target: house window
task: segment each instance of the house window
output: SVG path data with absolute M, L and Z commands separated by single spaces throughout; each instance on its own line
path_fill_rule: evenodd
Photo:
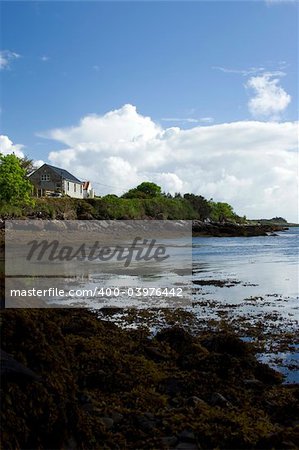
M 76 192 L 76 183 L 74 183 L 74 192 Z
M 68 181 L 67 184 L 67 189 L 69 192 L 70 185 Z
M 82 195 L 82 189 L 83 189 L 82 185 L 80 185 L 80 192 Z
M 48 174 L 42 174 L 41 177 L 41 181 L 50 181 L 50 175 Z

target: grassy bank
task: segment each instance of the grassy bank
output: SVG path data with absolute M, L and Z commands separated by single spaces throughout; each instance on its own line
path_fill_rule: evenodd
M 35 199 L 25 202 L 21 200 L 11 202 L 4 199 L 0 200 L 0 217 L 4 218 L 37 217 L 49 219 L 149 219 L 175 219 L 180 220 L 197 219 L 202 221 L 208 219 L 214 222 L 230 221 L 240 223 L 246 223 L 246 217 L 239 217 L 234 211 L 232 206 L 226 203 L 205 199 L 202 195 L 186 194 L 175 194 L 175 196 L 161 192 L 161 188 L 153 183 L 145 182 L 120 197 L 110 194 L 103 197 L 97 197 L 93 199 L 76 199 L 68 197 L 56 198 L 51 197 Z
M 104 219 L 144 219 L 148 218 L 161 219 L 192 219 L 199 218 L 199 215 L 189 202 L 183 198 L 177 199 L 163 197 L 147 199 L 130 199 L 108 196 L 103 198 L 84 200 L 69 198 L 46 198 L 36 199 L 34 206 L 14 207 L 8 204 L 0 206 L 0 215 L 3 219 L 12 218 L 23 218 L 27 217 L 49 219 L 95 219 L 99 220 Z

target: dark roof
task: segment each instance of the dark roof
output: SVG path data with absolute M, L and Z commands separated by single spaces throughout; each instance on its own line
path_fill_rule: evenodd
M 46 166 L 50 168 L 54 171 L 60 176 L 64 179 L 70 181 L 78 183 L 82 183 L 79 179 L 74 176 L 69 172 L 67 170 L 56 167 L 48 164 L 44 164 L 44 166 Z

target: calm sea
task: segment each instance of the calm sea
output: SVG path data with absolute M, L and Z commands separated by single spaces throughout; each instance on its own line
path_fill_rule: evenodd
M 224 320 L 234 326 L 243 335 L 245 340 L 263 340 L 265 349 L 260 355 L 261 359 L 284 373 L 288 382 L 299 382 L 299 285 L 298 257 L 299 243 L 299 227 L 294 227 L 285 232 L 281 232 L 276 236 L 241 238 L 205 238 L 201 237 L 193 239 L 193 279 L 210 282 L 214 280 L 228 281 L 224 287 L 217 287 L 212 284 L 208 285 L 195 286 L 194 295 L 194 306 L 192 310 L 201 319 Z

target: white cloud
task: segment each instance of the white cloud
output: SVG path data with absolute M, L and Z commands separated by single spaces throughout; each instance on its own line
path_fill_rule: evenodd
M 13 144 L 13 142 L 5 135 L 0 135 L 0 151 L 3 155 L 14 154 L 18 157 L 22 158 L 25 156 L 22 150 L 25 146 L 21 144 Z M 34 165 L 37 169 L 38 168 L 44 164 L 44 160 L 36 160 L 34 161 Z
M 297 2 L 297 0 L 265 0 L 266 4 L 269 6 L 275 5 L 290 4 L 296 4 Z
M 45 55 L 42 55 L 44 56 L 40 56 L 42 57 L 40 58 L 42 62 L 46 62 L 50 60 L 50 57 Z
M 212 117 L 203 117 L 198 120 L 202 123 L 208 123 L 210 124 L 214 122 L 214 118 Z
M 42 160 L 35 160 L 34 162 L 34 166 L 36 169 L 42 166 L 45 162 Z
M 0 70 L 2 70 L 9 69 L 11 64 L 13 60 L 17 59 L 21 56 L 15 52 L 13 52 L 9 50 L 3 50 L 1 51 L 0 52 Z
M 9 137 L 4 135 L 0 135 L 0 153 L 6 155 L 10 154 L 14 154 L 18 157 L 24 157 L 24 153 L 20 150 L 24 147 L 20 144 L 13 144 L 13 142 L 8 138 Z
M 160 119 L 165 122 L 172 122 L 189 123 L 198 123 L 199 121 L 198 119 L 192 118 L 183 118 L 171 117 L 168 117 Z
M 279 87 L 280 77 L 285 73 L 277 71 L 275 72 L 267 72 L 261 75 L 252 77 L 246 82 L 246 87 L 253 90 L 253 97 L 249 100 L 248 105 L 250 113 L 255 117 L 268 117 L 275 120 L 279 119 L 281 113 L 285 111 L 291 100 L 291 96 L 280 86 Z
M 163 172 L 160 174 L 155 174 L 153 178 L 153 181 L 163 186 L 167 186 L 167 191 L 174 193 L 182 192 L 184 184 L 183 180 L 180 179 L 179 176 L 174 173 L 168 173 Z
M 297 123 L 289 122 L 284 123 L 251 121 L 247 121 L 201 126 L 197 125 L 188 130 L 177 127 L 163 128 L 149 118 L 138 113 L 131 104 L 101 116 L 95 115 L 84 117 L 77 126 L 50 130 L 44 136 L 62 143 L 65 148 L 49 153 L 49 161 L 70 171 L 83 179 L 89 179 L 94 183 L 99 194 L 112 193 L 119 194 L 145 180 L 154 181 L 160 184 L 165 191 L 176 192 L 193 192 L 220 201 L 229 201 L 239 214 L 246 214 L 250 217 L 271 217 L 277 215 L 285 216 L 290 220 L 296 220 L 297 202 L 297 156 L 295 151 L 297 147 Z
M 265 71 L 265 68 L 263 67 L 251 67 L 247 69 L 236 69 L 219 66 L 213 66 L 212 69 L 218 70 L 225 73 L 236 74 L 247 76 L 259 73 Z
M 204 117 L 196 119 L 197 118 L 186 118 L 169 117 L 165 118 L 162 118 L 161 121 L 168 122 L 188 123 L 194 123 L 192 124 L 199 123 L 212 123 L 214 122 L 214 118 L 210 117 Z

